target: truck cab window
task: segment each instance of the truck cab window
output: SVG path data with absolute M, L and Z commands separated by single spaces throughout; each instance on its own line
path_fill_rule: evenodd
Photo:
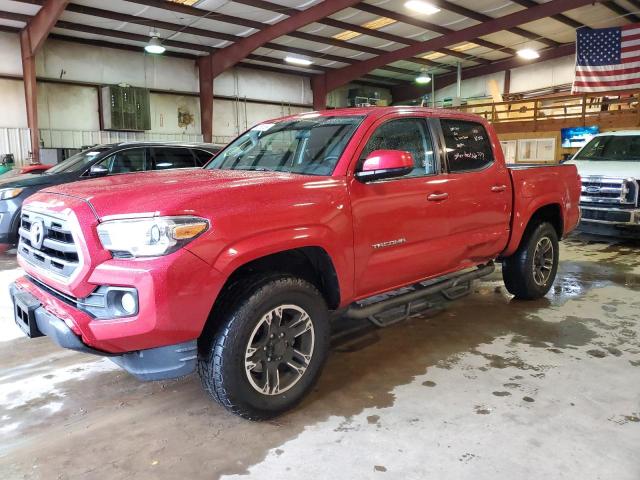
M 434 174 L 436 170 L 434 160 L 432 143 L 424 119 L 414 118 L 406 118 L 389 121 L 378 127 L 368 141 L 360 157 L 361 162 L 372 152 L 376 150 L 399 150 L 411 152 L 414 160 L 414 170 L 408 176 L 421 176 Z
M 487 133 L 485 129 L 481 124 L 473 122 L 449 119 L 442 119 L 441 122 L 446 148 L 448 165 L 450 172 L 460 172 L 477 170 L 485 167 L 491 164 L 494 160 L 491 144 Z

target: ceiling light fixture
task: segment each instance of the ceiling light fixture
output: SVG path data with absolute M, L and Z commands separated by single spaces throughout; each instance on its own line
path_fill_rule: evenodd
M 434 14 L 440 11 L 440 9 L 433 5 L 424 1 L 420 0 L 410 0 L 404 3 L 405 8 L 406 8 L 421 14 L 430 15 Z
M 161 54 L 165 52 L 166 48 L 162 44 L 160 40 L 160 36 L 158 32 L 153 31 L 149 33 L 150 37 L 151 37 L 148 44 L 144 48 L 147 53 L 156 54 Z
M 286 62 L 289 63 L 296 65 L 304 66 L 308 66 L 312 64 L 313 62 L 307 59 L 291 56 L 286 56 L 285 59 Z
M 540 56 L 539 52 L 533 49 L 529 48 L 525 48 L 517 51 L 517 55 L 524 59 L 531 60 L 539 58 Z
M 420 72 L 415 78 L 415 82 L 422 85 L 427 84 L 431 82 L 431 77 L 428 73 L 426 68 L 422 68 Z

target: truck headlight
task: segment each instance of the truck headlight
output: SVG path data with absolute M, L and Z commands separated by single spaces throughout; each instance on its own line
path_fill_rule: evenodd
M 132 219 L 112 220 L 100 223 L 97 228 L 99 238 L 104 248 L 112 252 L 114 256 L 122 258 L 133 257 L 149 257 L 166 255 L 177 250 L 199 236 L 209 228 L 209 221 L 200 217 L 188 216 L 167 216 Z
M 5 189 L 0 189 L 0 200 L 5 200 L 12 199 L 18 196 L 23 190 L 23 188 L 3 188 Z

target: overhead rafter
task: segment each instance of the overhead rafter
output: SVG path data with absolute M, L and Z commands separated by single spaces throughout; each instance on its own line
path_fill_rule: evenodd
M 266 45 L 276 38 L 289 34 L 302 27 L 355 4 L 358 0 L 333 0 L 329 2 L 323 2 L 307 9 L 290 16 L 286 19 L 265 27 L 253 34 L 238 40 L 234 43 L 216 52 L 211 56 L 213 76 L 216 76 L 240 61 L 249 54 L 258 48 Z
M 604 6 L 613 12 L 619 15 L 623 16 L 628 20 L 632 22 L 640 22 L 640 17 L 637 15 L 631 12 L 625 8 L 619 5 L 615 1 L 611 0 L 602 2 Z
M 228 23 L 230 24 L 246 26 L 258 30 L 265 28 L 267 24 L 224 14 L 220 14 L 177 3 L 159 0 L 126 0 L 132 3 L 141 4 L 171 11 Z M 315 21 L 315 23 L 357 32 L 361 34 L 406 45 L 415 44 L 416 40 L 371 29 L 326 17 Z M 371 54 L 378 55 L 382 50 L 351 42 L 309 33 L 294 31 L 286 34 L 286 36 Z M 294 15 L 302 11 L 263 1 L 254 2 L 249 0 L 245 2 L 236 2 L 287 15 Z M 479 63 L 490 63 L 486 59 L 468 56 L 463 53 L 448 49 L 441 49 L 440 53 Z M 447 70 L 452 69 L 449 65 L 418 57 L 407 60 L 412 62 L 433 67 L 438 67 Z
M 552 0 L 545 3 L 484 22 L 474 26 L 459 30 L 413 45 L 396 50 L 323 75 L 313 80 L 319 93 L 330 91 L 351 81 L 377 68 L 415 55 L 462 42 L 472 41 L 476 42 L 478 37 L 494 33 L 523 24 L 561 13 L 568 10 L 594 3 L 594 0 Z M 324 106 L 324 100 L 315 97 L 314 104 L 316 108 Z
M 488 65 L 476 66 L 466 68 L 462 70 L 462 76 L 463 80 L 492 74 L 523 66 L 523 62 L 515 57 L 499 60 L 497 60 Z M 414 83 L 407 83 L 392 87 L 392 95 L 394 102 L 402 102 L 419 98 L 427 92 L 424 87 L 420 87 Z M 563 44 L 558 47 L 547 48 L 539 51 L 540 55 L 539 61 L 544 61 L 564 57 L 571 55 L 575 52 L 575 43 Z M 435 84 L 436 88 L 441 89 L 453 84 L 457 81 L 456 73 L 448 73 L 435 77 Z
M 145 45 L 148 41 L 148 36 L 119 30 L 108 29 L 60 20 L 56 23 L 55 28 L 86 33 L 108 37 L 139 42 Z M 49 38 L 121 49 L 140 52 L 140 47 L 127 44 L 118 44 L 103 40 L 95 40 L 51 33 Z M 271 67 L 242 62 L 242 66 L 261 68 L 280 73 L 296 74 L 305 76 L 309 76 L 320 71 L 325 72 L 333 70 L 333 68 L 316 65 L 308 67 L 299 67 L 295 70 Z M 210 46 L 173 40 L 163 40 L 165 46 L 210 53 L 217 49 Z M 245 59 L 249 60 L 291 67 L 282 59 L 254 54 L 250 54 Z M 11 12 L 0 11 L 0 19 L 16 21 L 27 23 L 33 16 Z M 369 75 L 362 77 L 365 82 L 377 82 L 378 86 L 385 84 L 389 86 L 395 84 L 396 80 L 392 78 Z M 182 58 L 197 59 L 197 55 L 167 50 L 166 55 Z M 19 32 L 19 29 L 9 28 L 9 32 Z M 395 73 L 414 73 L 408 70 Z
M 451 29 L 400 13 L 395 12 L 366 3 L 359 3 L 355 8 L 372 14 L 394 19 L 394 20 L 421 28 L 427 30 L 444 35 L 450 34 L 456 32 L 456 30 Z M 477 45 L 482 46 L 493 50 L 497 50 L 512 55 L 516 53 L 516 51 L 498 44 L 477 38 L 472 41 Z M 440 48 L 432 50 L 437 52 Z
M 494 19 L 488 15 L 452 3 L 446 0 L 430 0 L 430 3 L 440 8 L 480 22 L 485 22 Z M 558 46 L 560 43 L 544 37 L 519 27 L 513 27 L 505 30 L 531 40 L 535 40 L 548 46 Z
M 570 27 L 575 29 L 580 28 L 585 26 L 585 25 L 563 14 L 558 14 L 550 17 Z M 510 0 L 515 3 L 528 8 L 533 7 L 538 5 L 538 2 L 531 0 Z
M 68 4 L 67 11 L 100 18 L 104 18 L 177 32 L 181 32 L 212 39 L 234 42 L 231 46 L 236 45 L 239 38 L 241 42 L 248 37 L 239 37 L 235 35 L 163 21 L 145 17 L 135 16 L 77 4 Z M 324 59 L 331 61 L 349 64 L 358 61 L 342 56 L 320 53 L 316 51 L 279 44 L 271 42 L 267 42 L 259 46 L 273 50 Z M 340 46 L 344 48 L 350 48 L 355 51 L 366 51 L 372 54 L 380 54 L 386 51 L 364 47 L 346 42 L 342 42 Z M 401 69 L 394 67 L 386 67 L 383 69 L 396 73 L 412 75 L 415 71 L 407 69 Z M 215 77 L 220 73 L 221 65 L 220 59 L 218 55 L 212 71 Z M 42 0 L 19 0 L 28 3 L 41 3 Z M 225 49 L 219 49 L 215 51 L 216 56 Z M 206 10 L 197 10 L 204 13 L 200 16 L 206 16 Z M 430 64 L 426 60 L 422 63 L 419 58 L 420 63 Z M 248 54 L 241 57 L 246 58 Z M 320 41 L 319 38 L 313 41 Z

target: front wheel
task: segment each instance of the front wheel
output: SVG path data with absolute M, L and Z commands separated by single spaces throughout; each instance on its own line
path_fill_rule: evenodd
M 218 402 L 233 413 L 251 420 L 262 420 L 274 417 L 290 409 L 298 403 L 312 387 L 319 376 L 327 355 L 329 342 L 328 312 L 324 299 L 315 287 L 304 280 L 288 276 L 268 276 L 243 282 L 236 287 L 237 297 L 221 312 L 223 325 L 215 336 L 208 349 L 200 354 L 199 371 L 203 386 Z
M 531 300 L 543 297 L 549 290 L 554 282 L 558 267 L 559 253 L 558 235 L 554 227 L 549 222 L 544 222 L 526 233 L 517 251 L 511 256 L 503 260 L 502 271 L 504 282 L 507 290 L 519 299 Z

